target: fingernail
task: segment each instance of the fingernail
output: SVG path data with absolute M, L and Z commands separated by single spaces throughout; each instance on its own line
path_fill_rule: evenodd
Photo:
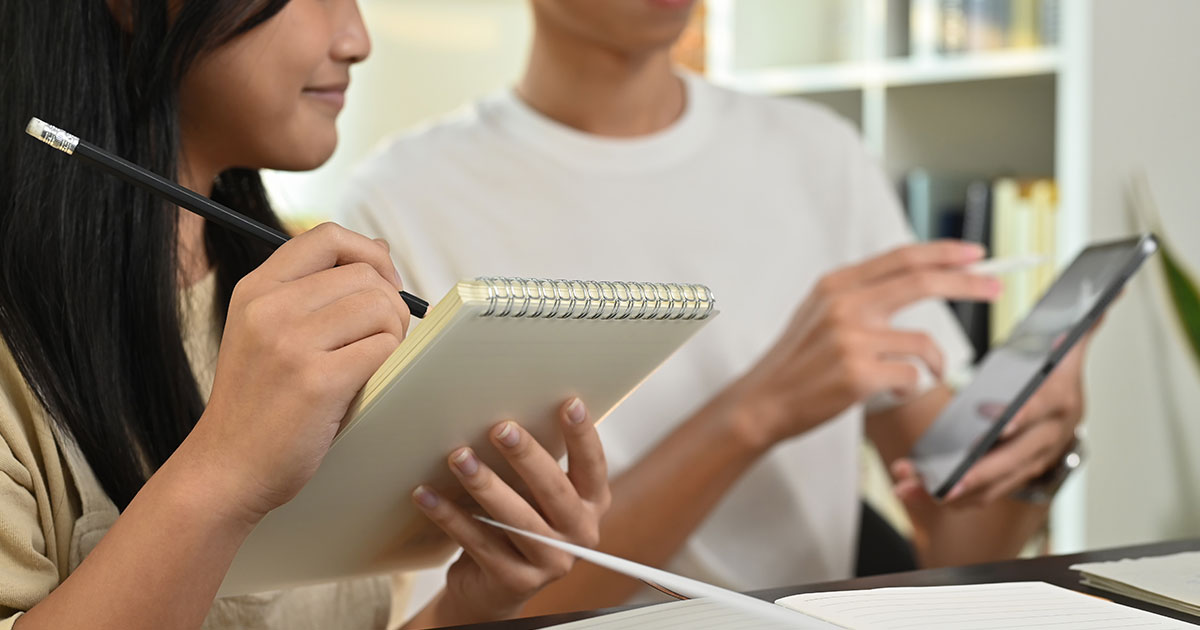
M 520 442 L 520 435 L 513 422 L 508 421 L 503 423 L 495 435 L 498 441 L 503 445 L 507 447 L 514 447 Z
M 423 507 L 427 509 L 432 509 L 438 506 L 439 500 L 438 495 L 423 485 L 417 487 L 413 492 L 414 499 Z
M 452 459 L 453 464 L 462 475 L 467 476 L 471 476 L 478 472 L 479 466 L 479 461 L 470 448 L 464 448 L 454 455 Z
M 395 282 L 398 287 L 402 287 L 403 285 L 401 277 L 397 268 L 393 268 Z
M 960 482 L 945 496 L 945 501 L 953 501 L 964 493 L 965 489 L 965 482 Z
M 975 243 L 964 243 L 961 250 L 963 258 L 967 261 L 973 261 L 981 259 L 986 255 L 986 250 L 982 245 Z
M 575 398 L 569 405 L 566 410 L 567 417 L 570 423 L 575 424 L 582 423 L 586 417 L 586 410 L 584 404 L 579 398 Z

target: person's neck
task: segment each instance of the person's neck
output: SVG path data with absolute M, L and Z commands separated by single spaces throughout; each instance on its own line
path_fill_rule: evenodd
M 614 137 L 630 137 L 650 134 L 667 128 L 681 116 L 686 104 L 686 91 L 681 79 L 672 72 L 668 48 L 636 57 L 580 42 L 569 35 L 538 29 L 526 71 L 517 88 L 517 95 L 530 106 L 544 115 L 563 124 L 591 134 Z
M 179 281 L 181 286 L 190 287 L 206 277 L 211 267 L 207 254 L 204 235 L 205 219 L 195 213 L 181 208 L 178 213 L 178 245 Z M 205 168 L 187 160 L 181 160 L 180 184 L 204 196 L 211 196 L 215 179 L 218 172 L 212 168 Z

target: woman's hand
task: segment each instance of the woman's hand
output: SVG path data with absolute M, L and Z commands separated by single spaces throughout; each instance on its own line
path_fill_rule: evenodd
M 513 421 L 498 424 L 490 433 L 491 441 L 527 485 L 532 504 L 502 480 L 467 447 L 451 453 L 448 465 L 467 491 L 490 517 L 515 527 L 590 547 L 598 544 L 600 519 L 610 506 L 610 496 L 605 459 L 598 434 L 583 403 L 576 398 L 560 407 L 559 423 L 564 434 L 570 469 L 564 473 L 557 461 L 522 428 Z M 476 520 L 467 511 L 422 485 L 413 492 L 414 503 L 465 550 L 461 557 L 449 568 L 445 590 L 407 626 L 426 627 L 467 623 L 516 616 L 526 602 L 544 586 L 564 576 L 574 565 L 574 557 L 518 535 L 511 535 Z
M 410 313 L 398 293 L 402 285 L 383 244 L 328 222 L 282 245 L 264 264 L 241 280 L 232 294 L 209 405 L 182 449 L 195 456 L 212 458 L 212 469 L 226 472 L 219 479 L 233 509 L 252 522 L 292 498 L 314 473 L 327 452 L 354 396 L 405 336 Z

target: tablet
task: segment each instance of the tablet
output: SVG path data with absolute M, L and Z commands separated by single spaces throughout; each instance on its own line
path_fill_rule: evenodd
M 936 498 L 944 498 L 970 467 L 996 443 L 1003 429 L 1072 347 L 1093 325 L 1144 261 L 1158 249 L 1158 242 L 1152 234 L 1093 246 L 1084 249 L 1058 278 L 1006 341 L 989 352 L 979 366 L 972 381 L 953 398 L 915 445 L 911 456 L 927 490 Z

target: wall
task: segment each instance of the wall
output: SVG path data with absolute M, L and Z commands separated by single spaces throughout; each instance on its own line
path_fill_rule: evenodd
M 319 170 L 301 174 L 271 172 L 264 176 L 278 209 L 285 214 L 327 218 L 333 211 L 346 175 L 381 139 L 451 110 L 487 92 L 514 84 L 524 63 L 532 27 L 526 0 L 359 0 L 373 44 L 371 57 L 352 71 L 352 84 L 347 97 L 347 106 L 339 120 L 340 145 L 332 160 Z
M 1167 314 L 1156 261 L 1151 273 L 1143 273 L 1111 312 L 1092 349 L 1088 368 L 1090 457 L 1085 487 L 1085 544 L 1095 547 L 1200 535 L 1200 372 L 1183 348 L 1174 323 Z M 1090 149 L 1087 166 L 1091 238 L 1102 239 L 1129 234 L 1133 228 L 1126 202 L 1127 183 L 1134 172 L 1145 169 L 1167 228 L 1167 237 L 1192 269 L 1200 269 L 1200 118 L 1200 48 L 1194 38 L 1200 26 L 1200 3 L 1190 0 L 1106 0 L 1090 5 L 1091 70 L 1088 79 Z

